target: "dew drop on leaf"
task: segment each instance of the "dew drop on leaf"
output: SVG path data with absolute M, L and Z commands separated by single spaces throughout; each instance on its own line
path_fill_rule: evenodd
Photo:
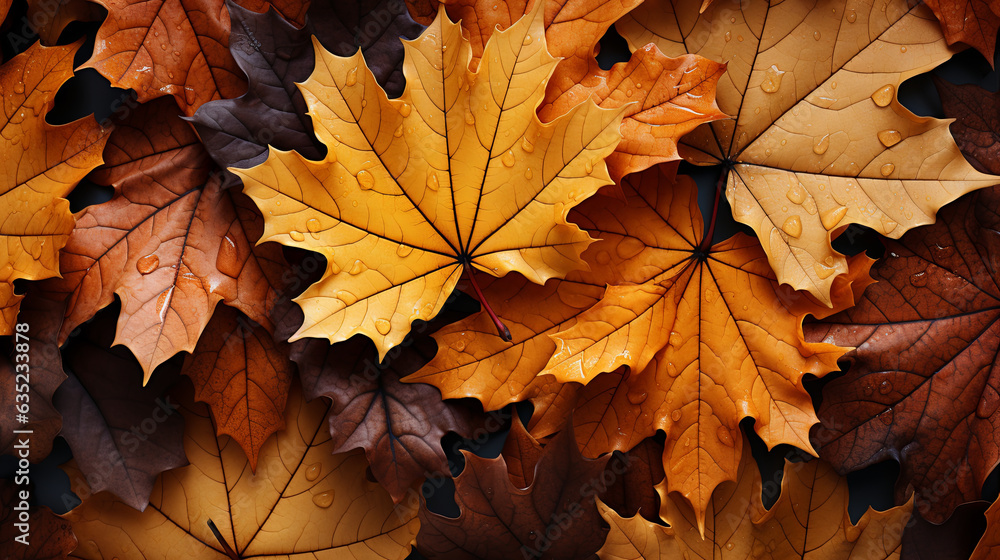
M 158 267 L 159 261 L 158 256 L 154 254 L 150 254 L 138 259 L 136 263 L 136 267 L 139 273 L 143 275 L 146 275 L 152 272 Z M 220 248 L 220 256 L 222 252 L 222 248 Z M 224 243 L 222 247 L 226 247 Z

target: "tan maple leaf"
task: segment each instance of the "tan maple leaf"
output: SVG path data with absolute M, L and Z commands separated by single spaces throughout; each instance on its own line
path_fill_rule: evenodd
M 399 99 L 388 100 L 358 53 L 349 59 L 333 56 L 317 44 L 317 68 L 302 88 L 318 138 L 330 148 L 327 157 L 316 163 L 294 153 L 272 150 L 264 164 L 248 170 L 233 169 L 265 216 L 264 239 L 323 253 L 329 262 L 325 275 L 298 298 L 306 319 L 294 337 L 326 337 L 333 343 L 361 333 L 375 341 L 380 357 L 405 337 L 413 320 L 428 320 L 438 313 L 465 269 L 474 281 L 473 269 L 500 277 L 514 270 L 538 284 L 585 266 L 578 256 L 593 240 L 565 218 L 571 208 L 610 182 L 604 159 L 618 144 L 622 110 L 603 110 L 588 100 L 551 123 L 543 123 L 534 115 L 556 60 L 546 51 L 541 10 L 537 9 L 489 40 L 477 71 L 469 70 L 470 48 L 459 27 L 442 12 L 419 38 L 406 44 L 406 88 Z

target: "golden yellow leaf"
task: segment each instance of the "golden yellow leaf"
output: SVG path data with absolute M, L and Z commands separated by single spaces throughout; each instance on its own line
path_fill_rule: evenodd
M 4 109 L 0 119 L 3 177 L 0 181 L 0 285 L 0 335 L 11 334 L 21 296 L 14 293 L 13 281 L 20 279 L 38 280 L 59 275 L 59 251 L 66 244 L 74 222 L 66 196 L 87 173 L 102 162 L 101 154 L 109 135 L 91 116 L 65 125 L 53 126 L 44 120 L 53 103 L 56 92 L 73 74 L 73 58 L 81 43 L 67 46 L 43 47 L 36 43 L 24 52 L 0 66 L 0 91 L 4 91 Z
M 90 496 L 80 471 L 67 469 L 76 492 L 85 502 L 66 514 L 81 544 L 73 556 L 92 559 L 230 559 L 207 523 L 213 521 L 226 544 L 242 558 L 281 559 L 400 559 L 406 557 L 418 528 L 415 508 L 395 505 L 387 492 L 365 475 L 368 466 L 362 452 L 335 454 L 326 421 L 328 406 L 321 398 L 306 403 L 297 384 L 289 395 L 285 418 L 286 428 L 268 440 L 260 450 L 255 475 L 237 441 L 217 434 L 207 407 L 182 398 L 181 411 L 185 419 L 185 451 L 191 464 L 159 475 L 147 508 L 141 514 L 106 492 Z
M 684 558 L 732 558 L 763 560 L 799 558 L 804 560 L 899 559 L 902 534 L 912 511 L 912 501 L 884 512 L 868 510 L 855 525 L 848 516 L 848 487 L 846 478 L 840 476 L 826 463 L 816 460 L 805 463 L 785 462 L 778 501 L 767 511 L 761 501 L 761 490 L 772 494 L 778 488 L 775 480 L 763 485 L 753 459 L 745 458 L 740 465 L 738 481 L 720 486 L 709 505 L 704 537 L 699 534 L 693 510 L 681 499 L 668 493 L 665 482 L 657 485 L 661 505 L 660 514 L 669 527 L 654 524 L 638 516 L 623 519 L 607 505 L 597 502 L 600 513 L 611 527 L 607 540 L 597 555 L 603 560 L 650 560 Z
M 400 99 L 388 100 L 358 53 L 349 59 L 333 56 L 317 44 L 316 70 L 302 88 L 318 138 L 330 149 L 325 159 L 314 163 L 294 153 L 272 150 L 263 165 L 247 170 L 234 169 L 265 216 L 264 240 L 321 252 L 329 262 L 325 275 L 298 298 L 306 319 L 294 337 L 326 337 L 333 343 L 361 333 L 375 341 L 380 357 L 405 338 L 413 321 L 435 316 L 463 273 L 477 269 L 499 277 L 515 270 L 538 284 L 585 266 L 579 256 L 593 240 L 565 218 L 570 209 L 610 181 L 604 160 L 618 144 L 622 110 L 603 110 L 588 100 L 552 122 L 543 124 L 535 114 L 556 61 L 546 50 L 541 12 L 538 8 L 489 41 L 477 71 L 468 70 L 471 51 L 459 28 L 441 10 L 436 21 L 416 40 L 407 42 L 404 69 L 407 85 Z
M 847 271 L 847 261 L 829 242 L 850 223 L 862 224 L 894 239 L 917 225 L 933 222 L 937 209 L 967 192 L 996 183 L 999 179 L 976 172 L 965 160 L 949 134 L 947 121 L 915 116 L 897 101 L 895 91 L 904 80 L 937 66 L 953 55 L 928 7 L 903 0 L 851 2 L 837 0 L 817 5 L 799 2 L 716 0 L 700 15 L 698 2 L 650 0 L 626 15 L 616 26 L 634 50 L 652 41 L 671 57 L 690 52 L 728 63 L 728 70 L 717 89 L 718 106 L 734 120 L 715 122 L 694 131 L 682 141 L 681 155 L 699 164 L 725 163 L 728 173 L 726 193 L 737 220 L 755 229 L 779 281 L 810 292 L 829 306 L 832 280 Z

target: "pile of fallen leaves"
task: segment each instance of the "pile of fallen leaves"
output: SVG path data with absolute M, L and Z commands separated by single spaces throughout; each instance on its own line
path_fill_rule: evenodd
M 0 487 L 0 549 L 4 558 L 405 558 L 414 550 L 425 558 L 968 558 L 989 558 L 1000 549 L 1000 506 L 976 503 L 1000 457 L 1000 210 L 1000 120 L 996 98 L 982 89 L 938 81 L 945 120 L 915 115 L 897 100 L 902 82 L 936 68 L 968 43 L 992 61 L 1000 6 L 978 1 L 838 0 L 441 0 L 0 0 L 9 57 L 1 64 L 3 177 L 0 187 L 0 448 L 15 456 L 17 430 L 30 430 L 30 462 L 43 461 L 61 435 L 74 457 L 62 467 L 81 502 L 60 517 L 32 501 L 30 546 L 14 541 L 18 485 Z M 894 507 L 850 518 L 847 474 L 887 459 L 899 463 Z M 59 108 L 78 104 L 69 87 L 89 74 L 118 96 L 105 115 L 56 124 Z M 629 43 L 630 59 L 604 68 L 595 57 L 611 26 Z M 750 447 L 789 456 L 775 472 L 759 469 Z M 698 195 L 696 165 L 719 177 Z M 28 423 L 15 421 L 15 406 L 30 402 Z M 499 457 L 486 457 L 505 433 Z

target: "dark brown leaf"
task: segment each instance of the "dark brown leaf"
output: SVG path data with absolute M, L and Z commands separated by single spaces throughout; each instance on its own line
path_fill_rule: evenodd
M 960 149 L 973 166 L 982 171 L 1000 175 L 1000 106 L 997 95 L 975 85 L 956 85 L 932 76 L 941 100 L 945 115 L 956 119 L 949 127 Z
M 48 560 L 65 558 L 77 545 L 77 539 L 73 533 L 70 522 L 55 515 L 47 507 L 31 506 L 25 498 L 30 498 L 31 492 L 27 487 L 4 480 L 0 486 L 0 558 L 7 560 Z M 26 522 L 22 516 L 26 513 L 28 517 Z M 22 522 L 25 527 L 18 527 Z M 21 541 L 15 538 L 26 539 Z

